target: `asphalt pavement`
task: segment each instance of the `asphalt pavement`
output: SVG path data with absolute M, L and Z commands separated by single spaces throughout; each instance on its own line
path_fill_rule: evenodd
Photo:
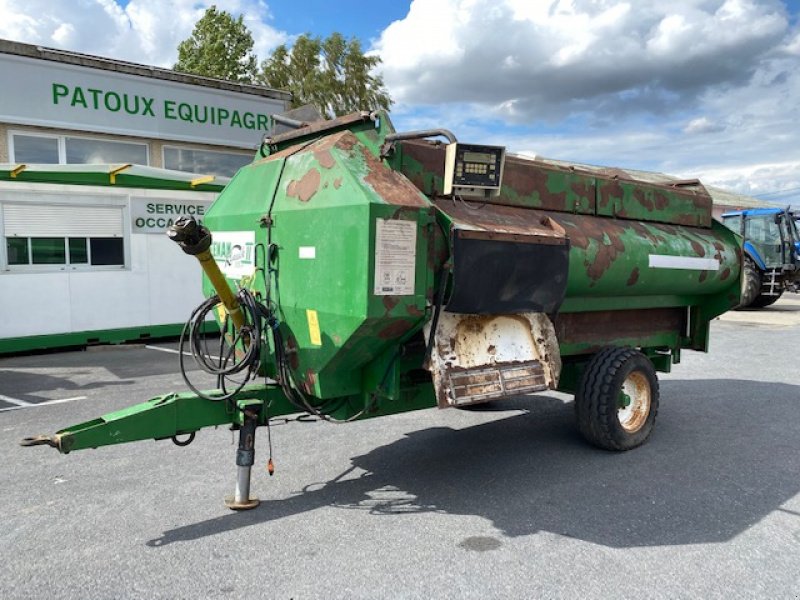
M 51 448 L 20 448 L 17 441 L 28 435 L 52 432 L 166 392 L 184 390 L 174 344 L 113 347 L 0 359 L 0 565 L 0 599 L 241 598 L 800 598 L 800 301 L 794 295 L 765 310 L 735 313 L 713 322 L 710 354 L 687 352 L 671 374 L 661 376 L 661 405 L 654 435 L 645 446 L 626 453 L 609 453 L 589 447 L 575 431 L 571 398 L 560 394 L 546 394 L 489 404 L 485 410 L 426 410 L 345 425 L 294 422 L 272 428 L 276 475 L 266 474 L 267 446 L 263 428 L 259 430 L 252 492 L 263 501 L 254 512 L 232 513 L 223 506 L 223 496 L 233 492 L 235 440 L 227 429 L 202 431 L 186 449 L 167 442 L 145 442 L 60 455 Z

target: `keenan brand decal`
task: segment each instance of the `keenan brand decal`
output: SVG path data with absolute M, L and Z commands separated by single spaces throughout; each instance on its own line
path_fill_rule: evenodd
M 265 131 L 269 129 L 270 119 L 267 114 L 231 109 L 225 107 L 204 105 L 167 99 L 157 103 L 155 98 L 139 95 L 79 86 L 70 86 L 59 83 L 52 83 L 52 103 L 57 106 L 118 113 L 171 120 L 179 120 L 188 123 Z

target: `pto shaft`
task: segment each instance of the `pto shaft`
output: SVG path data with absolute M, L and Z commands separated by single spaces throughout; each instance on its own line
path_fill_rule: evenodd
M 167 229 L 167 235 L 180 246 L 185 253 L 196 257 L 223 305 L 230 316 L 237 331 L 246 323 L 239 303 L 210 251 L 212 239 L 210 231 L 192 217 L 182 217 Z

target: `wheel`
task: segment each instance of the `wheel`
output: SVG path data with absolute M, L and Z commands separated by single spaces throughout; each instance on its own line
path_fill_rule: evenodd
M 600 351 L 593 356 L 583 373 L 575 399 L 575 406 L 578 429 L 588 442 L 603 449 L 621 451 L 632 449 L 644 443 L 652 432 L 657 414 L 659 399 L 659 387 L 655 370 L 650 360 L 640 352 L 631 348 L 608 347 Z
M 761 308 L 769 306 L 773 304 L 782 296 L 783 292 L 782 291 L 777 295 L 765 295 L 761 294 L 756 297 L 750 305 L 751 308 Z
M 755 263 L 749 256 L 745 255 L 742 266 L 743 267 L 740 304 L 735 309 L 742 309 L 750 307 L 760 294 L 761 290 L 761 274 Z

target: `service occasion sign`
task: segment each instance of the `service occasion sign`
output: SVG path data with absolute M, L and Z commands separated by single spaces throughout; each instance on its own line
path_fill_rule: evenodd
M 253 148 L 258 144 L 269 126 L 269 115 L 283 111 L 283 101 L 264 97 L 60 63 L 10 55 L 0 55 L 0 90 L 13 90 L 13 93 L 0 93 L 0 120 L 12 123 L 202 143 Z
M 198 221 L 202 222 L 205 213 L 211 202 L 204 202 L 170 199 L 134 198 L 131 202 L 131 229 L 133 233 L 151 233 L 164 234 L 167 227 L 173 224 L 180 217 L 193 217 Z

